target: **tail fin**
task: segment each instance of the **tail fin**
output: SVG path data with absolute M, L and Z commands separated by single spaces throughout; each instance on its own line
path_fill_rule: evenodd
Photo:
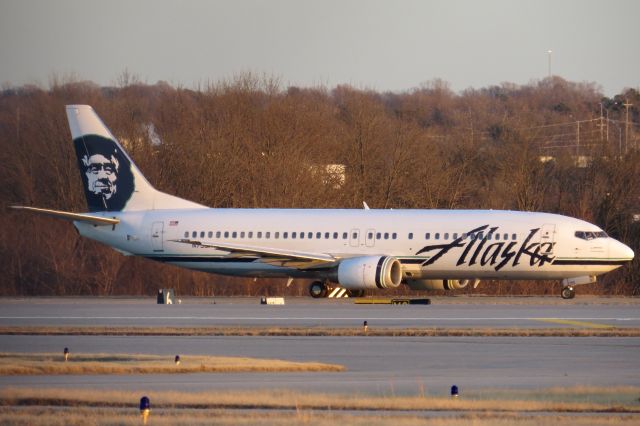
M 204 206 L 157 191 L 145 178 L 115 138 L 89 105 L 68 105 L 66 110 L 88 206 L 90 212 L 109 211 L 124 211 L 162 209 L 203 208 Z

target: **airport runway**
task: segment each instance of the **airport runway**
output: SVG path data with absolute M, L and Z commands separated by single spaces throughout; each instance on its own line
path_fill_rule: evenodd
M 271 358 L 301 361 L 318 361 L 345 365 L 349 371 L 342 373 L 304 373 L 196 374 L 126 376 L 0 376 L 0 386 L 74 387 L 197 391 L 201 390 L 250 390 L 260 388 L 279 389 L 283 388 L 325 392 L 355 392 L 380 395 L 417 394 L 423 389 L 428 392 L 445 393 L 453 383 L 462 389 L 505 388 L 525 389 L 575 385 L 602 386 L 640 385 L 640 371 L 637 367 L 640 351 L 640 338 L 473 337 L 469 338 L 424 337 L 418 338 L 398 337 L 124 337 L 79 336 L 0 336 L 2 351 L 21 352 L 60 352 L 66 345 L 72 352 L 166 354 L 168 363 L 172 362 L 174 354 L 198 354 Z
M 354 305 L 352 300 L 313 300 L 309 298 L 288 298 L 285 306 L 266 306 L 258 304 L 260 298 L 220 299 L 205 299 L 185 299 L 181 305 L 156 305 L 153 298 L 120 299 L 116 298 L 69 298 L 0 299 L 0 326 L 138 326 L 161 327 L 217 326 L 339 327 L 359 327 L 365 319 L 371 327 L 490 327 L 494 328 L 577 327 L 607 326 L 624 327 L 640 327 L 640 299 L 600 299 L 592 297 L 564 301 L 557 297 L 517 298 L 488 298 L 464 297 L 460 298 L 436 298 L 431 305 L 392 306 L 388 305 Z
M 257 373 L 120 376 L 0 376 L 0 386 L 79 387 L 108 389 L 165 390 L 292 389 L 325 392 L 354 392 L 381 395 L 429 393 L 444 394 L 454 383 L 464 390 L 495 388 L 531 389 L 558 386 L 601 386 L 640 385 L 640 338 L 586 337 L 301 337 L 147 336 L 143 337 L 109 336 L 23 336 L 0 335 L 0 352 L 60 352 L 66 346 L 73 352 L 166 354 L 170 363 L 175 354 L 201 354 L 328 362 L 345 365 L 349 371 L 342 373 Z M 589 299 L 565 303 L 549 298 L 499 300 L 491 299 L 444 300 L 429 306 L 355 306 L 350 302 L 294 300 L 284 306 L 260 306 L 257 298 L 220 300 L 215 305 L 201 299 L 185 300 L 182 305 L 158 306 L 150 299 L 4 299 L 0 300 L 0 326 L 92 325 L 191 326 L 315 326 L 360 327 L 365 318 L 372 327 L 416 327 L 425 326 L 456 327 L 561 327 L 638 326 L 640 301 L 633 299 Z

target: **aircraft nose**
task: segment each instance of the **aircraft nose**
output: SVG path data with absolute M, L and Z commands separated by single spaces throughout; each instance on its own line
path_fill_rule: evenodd
M 627 261 L 631 261 L 635 257 L 635 253 L 631 248 L 624 244 L 618 241 L 613 240 L 611 246 L 610 244 L 609 251 L 610 257 L 619 259 Z

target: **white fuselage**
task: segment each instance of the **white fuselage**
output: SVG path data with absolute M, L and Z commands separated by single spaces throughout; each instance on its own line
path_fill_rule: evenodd
M 584 221 L 556 214 L 489 210 L 355 210 L 281 209 L 181 209 L 101 213 L 103 217 L 117 218 L 121 222 L 114 226 L 96 226 L 79 222 L 74 224 L 82 235 L 104 243 L 122 252 L 145 257 L 191 269 L 230 275 L 253 276 L 326 278 L 329 271 L 275 266 L 249 254 L 230 257 L 225 251 L 177 242 L 186 239 L 239 245 L 261 249 L 293 250 L 302 252 L 327 254 L 339 259 L 375 255 L 393 256 L 401 261 L 404 279 L 561 279 L 589 275 L 597 275 L 613 270 L 633 257 L 633 252 L 623 244 L 603 234 L 597 226 Z M 586 233 L 592 238 L 578 238 L 576 232 Z

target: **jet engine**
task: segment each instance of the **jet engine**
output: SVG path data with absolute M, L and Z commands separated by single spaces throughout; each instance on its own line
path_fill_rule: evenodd
M 469 283 L 473 282 L 474 288 L 476 287 L 479 280 L 469 280 L 467 279 L 463 280 L 435 279 L 430 280 L 407 280 L 407 285 L 413 290 L 459 290 L 465 288 Z
M 402 266 L 397 258 L 386 256 L 365 256 L 345 259 L 340 262 L 337 273 L 338 283 L 343 287 L 350 290 L 367 289 L 376 289 L 395 288 L 399 286 L 402 280 Z

